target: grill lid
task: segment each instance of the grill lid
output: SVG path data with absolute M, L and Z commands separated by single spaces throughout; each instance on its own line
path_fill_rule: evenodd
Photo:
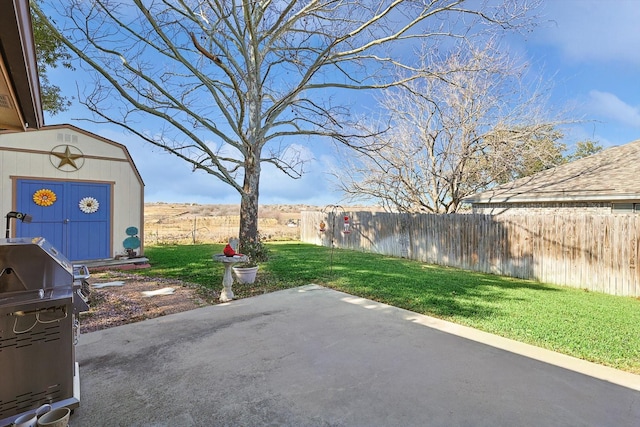
M 56 249 L 42 237 L 34 238 L 0 238 L 0 299 L 26 291 L 46 290 L 73 286 L 73 267 L 66 257 Z

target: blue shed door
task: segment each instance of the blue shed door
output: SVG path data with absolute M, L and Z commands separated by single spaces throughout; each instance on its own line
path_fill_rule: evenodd
M 110 237 L 111 189 L 110 184 L 79 182 L 66 182 L 20 179 L 17 183 L 17 211 L 29 214 L 33 218 L 31 223 L 16 222 L 16 237 L 43 237 L 59 250 L 71 261 L 107 258 L 111 257 L 110 250 Z M 41 206 L 34 201 L 34 193 L 44 189 L 52 190 L 57 200 L 49 206 Z M 98 202 L 97 210 L 84 203 L 81 209 L 80 201 L 86 198 L 91 198 Z

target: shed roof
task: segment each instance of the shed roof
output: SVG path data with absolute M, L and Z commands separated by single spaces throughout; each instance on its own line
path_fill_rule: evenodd
M 118 147 L 122 150 L 130 165 L 137 179 L 143 187 L 144 186 L 144 182 L 140 174 L 138 169 L 133 160 L 126 146 L 122 144 L 101 136 L 86 130 L 82 129 L 70 124 L 58 124 L 56 125 L 48 125 L 41 128 L 42 131 L 48 130 L 65 129 L 72 130 L 85 135 L 89 137 L 102 142 L 108 144 Z
M 463 201 L 469 203 L 510 203 L 576 201 L 607 201 L 640 199 L 640 139 L 624 145 L 612 147 L 590 156 L 543 171 L 499 186 L 487 191 L 466 197 Z
M 11 136 L 12 135 L 18 135 L 21 137 L 34 135 L 39 132 L 43 132 L 57 130 L 71 130 L 85 135 L 97 141 L 114 146 L 121 150 L 124 156 L 131 167 L 133 172 L 140 184 L 144 187 L 144 182 L 126 146 L 125 145 L 98 135 L 70 124 L 58 124 L 54 125 L 48 125 L 40 127 L 40 129 L 29 129 L 25 132 L 19 132 L 7 130 L 0 130 L 0 136 L 5 135 Z

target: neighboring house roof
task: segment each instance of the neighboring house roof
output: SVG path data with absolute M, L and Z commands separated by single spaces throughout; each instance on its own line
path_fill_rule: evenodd
M 610 148 L 590 156 L 543 171 L 462 199 L 467 203 L 512 203 L 572 201 L 607 201 L 640 199 L 640 139 L 627 144 Z
M 37 64 L 31 17 L 28 0 L 1 0 L 0 5 L 0 129 L 25 130 L 29 128 L 38 128 L 42 126 L 44 121 L 42 108 L 40 87 L 37 69 Z

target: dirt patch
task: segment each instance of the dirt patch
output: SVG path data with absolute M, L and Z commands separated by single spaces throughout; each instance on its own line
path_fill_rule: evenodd
M 216 303 L 219 296 L 217 292 L 207 290 L 198 285 L 174 279 L 144 277 L 117 271 L 107 271 L 93 274 L 88 281 L 91 285 L 90 310 L 80 314 L 80 327 L 81 333 L 87 333 L 99 330 L 198 308 Z M 174 292 L 170 294 L 146 296 L 144 292 L 158 291 L 166 288 L 173 288 Z M 125 283 L 121 286 L 112 286 L 96 289 L 93 285 L 120 281 Z

